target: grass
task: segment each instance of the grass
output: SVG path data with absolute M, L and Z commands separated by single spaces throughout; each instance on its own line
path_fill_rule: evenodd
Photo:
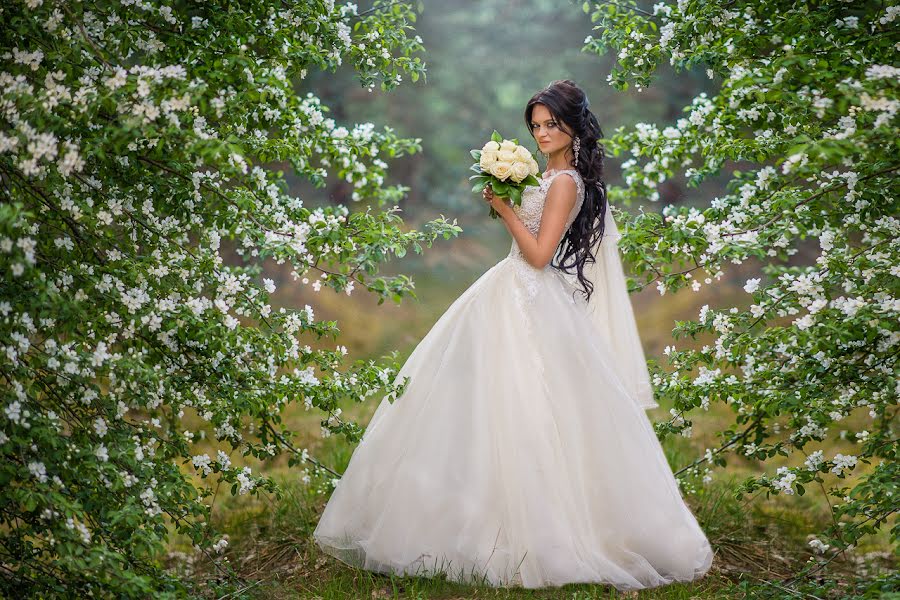
M 459 598 L 537 599 L 579 599 L 627 597 L 608 585 L 577 584 L 539 590 L 459 584 L 445 579 L 379 574 L 351 567 L 321 552 L 311 538 L 326 498 L 313 487 L 300 484 L 286 472 L 277 477 L 285 493 L 281 499 L 225 498 L 219 526 L 228 534 L 230 543 L 225 554 L 237 577 L 232 598 L 277 599 L 286 598 L 331 599 L 364 598 L 444 599 Z M 712 569 L 703 579 L 687 584 L 676 584 L 639 592 L 638 598 L 682 599 L 749 598 L 766 593 L 779 593 L 777 582 L 795 572 L 811 556 L 806 544 L 806 531 L 822 525 L 822 516 L 814 511 L 782 506 L 779 502 L 753 502 L 734 499 L 734 478 L 715 482 L 687 499 L 717 553 Z M 850 558 L 833 562 L 830 573 L 844 583 L 837 591 L 842 594 L 853 586 L 861 563 Z M 209 561 L 197 561 L 193 575 L 197 581 L 215 580 L 215 569 Z M 881 558 L 866 568 L 886 568 L 890 563 Z M 832 598 L 849 597 L 835 594 Z
M 315 478 L 308 486 L 300 481 L 302 467 L 286 468 L 286 456 L 261 464 L 233 454 L 234 465 L 247 464 L 279 480 L 285 494 L 280 498 L 231 497 L 225 489 L 216 499 L 213 524 L 230 538 L 224 557 L 233 576 L 227 576 L 206 557 L 193 555 L 184 540 L 173 536 L 171 566 L 198 582 L 200 596 L 222 598 L 304 598 L 325 600 L 335 598 L 568 598 L 573 600 L 626 597 L 605 585 L 573 585 L 542 590 L 509 589 L 457 584 L 444 579 L 385 575 L 352 568 L 321 552 L 311 538 L 329 490 L 326 477 Z M 829 499 L 818 490 L 810 489 L 806 495 L 735 499 L 733 491 L 740 480 L 758 473 L 759 464 L 733 456 L 726 471 L 716 472 L 712 482 L 685 496 L 717 554 L 711 571 L 702 580 L 643 591 L 638 598 L 693 599 L 720 598 L 895 598 L 896 579 L 878 583 L 877 574 L 896 566 L 886 530 L 870 538 L 859 549 L 835 560 L 809 581 L 792 582 L 790 589 L 780 583 L 802 568 L 812 556 L 808 543 L 808 532 L 824 529 L 830 520 Z M 286 306 L 314 305 L 317 320 L 337 319 L 342 330 L 341 341 L 354 357 L 378 357 L 397 347 L 402 362 L 452 301 L 485 270 L 485 266 L 505 254 L 509 241 L 453 240 L 420 257 L 414 255 L 386 270 L 413 273 L 419 301 L 407 300 L 399 306 L 388 302 L 380 306 L 366 294 L 340 295 L 325 288 L 317 294 L 279 275 L 279 297 Z M 674 320 L 694 318 L 698 305 L 738 305 L 741 295 L 739 282 L 753 273 L 734 273 L 734 280 L 706 286 L 696 294 L 689 291 L 663 297 L 650 288 L 632 298 L 648 356 L 659 356 L 664 346 L 673 343 L 669 333 Z M 342 473 L 354 450 L 341 438 L 320 438 L 319 429 L 320 413 L 293 404 L 282 416 L 298 434 L 296 445 Z M 707 413 L 696 414 L 693 438 L 667 438 L 663 444 L 671 465 L 684 465 L 720 442 L 714 434 L 734 419 L 727 406 L 714 404 Z M 366 424 L 377 406 L 377 399 L 360 404 L 345 402 L 342 406 L 344 417 Z M 830 452 L 849 450 L 853 444 L 840 440 L 827 443 Z M 668 417 L 667 406 L 648 413 L 653 421 Z M 790 459 L 769 460 L 769 470 Z M 216 451 L 208 441 L 196 451 Z
M 259 498 L 222 496 L 215 525 L 229 536 L 229 545 L 224 555 L 236 578 L 218 593 L 207 597 L 224 597 L 222 590 L 229 589 L 230 598 L 261 599 L 302 598 L 326 600 L 352 598 L 443 599 L 460 598 L 537 599 L 564 598 L 581 599 L 626 597 L 610 586 L 581 584 L 537 590 L 459 584 L 445 579 L 379 574 L 351 567 L 320 551 L 311 537 L 327 498 L 324 477 L 307 485 L 299 481 L 296 470 L 282 468 L 272 472 L 283 491 L 282 499 L 266 496 Z M 896 565 L 885 552 L 866 558 L 861 551 L 833 561 L 816 582 L 817 593 L 784 592 L 779 583 L 801 569 L 812 556 L 807 544 L 808 532 L 826 527 L 829 517 L 821 502 L 812 496 L 737 499 L 733 492 L 741 476 L 731 473 L 685 496 L 716 552 L 713 567 L 704 578 L 689 584 L 675 584 L 640 592 L 637 597 L 648 599 L 767 598 L 849 598 L 862 579 L 872 585 L 873 576 Z M 343 470 L 352 452 L 348 445 L 331 437 L 319 450 L 319 457 Z M 210 560 L 197 559 L 190 575 L 210 591 L 210 582 L 225 583 Z M 666 441 L 667 454 L 678 459 L 680 452 Z M 829 595 L 815 595 L 830 586 Z M 864 597 L 892 597 L 880 593 Z M 883 550 L 889 546 L 880 544 L 872 548 Z

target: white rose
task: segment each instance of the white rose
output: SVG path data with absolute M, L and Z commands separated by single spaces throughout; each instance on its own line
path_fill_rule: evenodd
M 504 140 L 500 145 L 499 149 L 502 150 L 513 152 L 516 150 L 517 146 L 515 143 L 510 140 Z
M 498 160 L 512 164 L 513 163 L 517 162 L 517 157 L 513 151 L 501 149 L 498 154 Z
M 483 152 L 487 151 L 491 151 L 495 152 L 500 150 L 500 146 L 497 142 L 493 141 L 489 141 L 483 146 L 482 150 Z
M 522 161 L 527 162 L 532 159 L 531 153 L 526 147 L 522 146 L 518 146 L 515 151 L 515 155 Z
M 503 182 L 511 176 L 512 166 L 509 162 L 497 161 L 491 165 L 489 172 Z
M 530 174 L 533 175 L 537 175 L 539 170 L 539 166 L 537 162 L 532 158 L 529 163 L 530 169 Z
M 518 162 L 513 165 L 512 170 L 512 178 L 516 183 L 520 183 L 524 179 L 530 174 L 530 165 L 524 162 Z
M 498 159 L 498 151 L 483 151 L 480 157 L 479 163 L 482 170 L 486 171 L 490 171 L 490 166 L 495 163 Z

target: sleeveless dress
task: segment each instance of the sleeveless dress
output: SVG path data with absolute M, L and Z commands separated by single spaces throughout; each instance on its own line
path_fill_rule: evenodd
M 526 262 L 513 238 L 511 251 L 458 297 L 416 347 L 398 373 L 397 381 L 411 377 L 406 389 L 396 400 L 382 399 L 325 508 L 313 535 L 320 549 L 348 564 L 375 572 L 430 576 L 441 574 L 454 581 L 540 589 L 578 582 L 606 583 L 627 591 L 700 578 L 710 568 L 713 556 L 709 542 L 683 499 L 648 416 L 631 398 L 616 373 L 611 341 L 594 328 L 570 277 L 549 266 L 538 270 Z M 512 207 L 530 231 L 537 236 L 547 191 L 555 178 L 565 173 L 576 181 L 577 199 L 565 225 L 572 224 L 584 200 L 584 183 L 576 170 L 549 171 L 539 185 L 525 188 L 520 206 Z

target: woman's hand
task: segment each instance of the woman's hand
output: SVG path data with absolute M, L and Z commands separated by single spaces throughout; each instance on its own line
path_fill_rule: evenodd
M 508 198 L 495 195 L 490 185 L 486 185 L 483 191 L 483 197 L 491 206 L 495 211 L 501 215 L 503 215 L 505 210 L 509 209 L 511 206 L 511 200 Z

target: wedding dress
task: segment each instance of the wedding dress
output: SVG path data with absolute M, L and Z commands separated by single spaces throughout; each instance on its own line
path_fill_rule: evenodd
M 713 556 L 709 542 L 685 503 L 644 408 L 655 407 L 617 249 L 615 224 L 607 211 L 606 230 L 592 273 L 597 277 L 590 307 L 576 290 L 574 277 L 550 267 L 536 269 L 525 261 L 514 239 L 508 256 L 489 269 L 450 306 L 414 350 L 396 376 L 411 380 L 397 400 L 382 399 L 317 525 L 313 536 L 322 550 L 348 564 L 375 572 L 446 577 L 454 581 L 537 588 L 580 582 L 607 583 L 625 591 L 696 579 L 708 572 Z M 584 200 L 584 183 L 575 169 L 547 172 L 540 185 L 527 187 L 515 212 L 534 235 L 539 229 L 544 199 L 553 180 L 564 172 L 576 179 L 577 199 L 565 226 L 571 225 Z

